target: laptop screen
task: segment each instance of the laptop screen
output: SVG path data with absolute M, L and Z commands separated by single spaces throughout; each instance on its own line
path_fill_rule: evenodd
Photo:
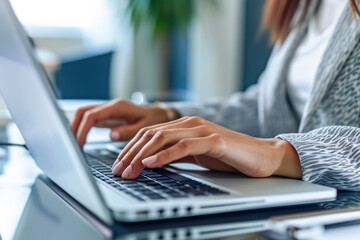
M 85 161 L 80 148 L 71 131 L 70 126 L 63 113 L 58 106 L 54 93 L 45 73 L 33 55 L 32 47 L 26 34 L 15 15 L 8 0 L 0 0 L 0 93 L 4 99 L 13 118 L 24 138 L 30 152 L 37 164 L 51 180 L 106 223 L 112 223 L 112 218 L 97 188 Z

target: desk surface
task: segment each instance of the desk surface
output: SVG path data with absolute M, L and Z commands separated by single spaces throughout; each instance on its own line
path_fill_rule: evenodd
M 70 233 L 66 237 L 81 239 L 107 239 L 93 228 L 83 216 L 78 214 L 70 207 L 39 183 L 33 185 L 36 178 L 41 172 L 25 149 L 17 147 L 0 148 L 0 233 L 3 240 L 12 239 L 21 219 L 21 228 L 27 235 L 29 230 L 35 230 L 40 227 L 43 233 L 59 236 L 59 233 Z M 270 217 L 294 213 L 305 212 L 328 209 L 353 207 L 360 206 L 360 193 L 354 192 L 340 192 L 336 201 L 290 207 L 284 207 L 268 209 L 238 212 L 198 217 L 160 221 L 137 224 L 116 224 L 111 230 L 115 234 L 113 238 L 130 239 L 136 239 L 140 237 L 150 237 L 154 239 L 168 238 L 178 234 L 185 236 L 190 231 L 195 236 L 204 238 L 208 233 L 227 228 L 227 232 L 231 233 L 229 229 L 233 228 L 233 234 L 238 234 L 240 228 L 244 233 L 256 230 L 256 223 L 264 221 Z M 15 126 L 12 124 L 7 127 L 0 128 L 0 141 L 15 142 L 22 142 L 22 138 Z M 339 230 L 329 232 L 323 239 L 337 239 L 345 236 L 349 239 L 355 239 L 360 233 L 356 228 L 344 228 Z M 242 235 L 247 239 L 254 237 L 254 235 Z M 44 225 L 54 223 L 56 224 L 45 228 Z M 248 223 L 250 231 L 245 230 Z M 40 202 L 39 199 L 48 199 Z M 240 239 L 237 235 L 234 239 Z

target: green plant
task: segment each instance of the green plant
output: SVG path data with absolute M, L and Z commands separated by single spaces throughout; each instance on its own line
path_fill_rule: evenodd
M 173 30 L 186 30 L 191 23 L 197 12 L 197 6 L 200 2 L 197 0 L 129 0 L 127 8 L 130 15 L 132 24 L 137 31 L 142 24 L 146 24 L 150 28 L 154 37 L 157 37 L 167 35 Z M 205 2 L 214 2 L 214 0 L 199 0 Z
M 128 0 L 127 5 L 127 12 L 134 30 L 135 36 L 144 39 L 148 37 L 152 38 L 154 46 L 158 49 L 156 60 L 158 63 L 158 73 L 157 80 L 160 84 L 160 92 L 165 93 L 169 91 L 169 83 L 171 80 L 171 66 L 170 68 L 171 59 L 174 53 L 173 44 L 173 36 L 186 38 L 190 25 L 198 13 L 198 10 L 204 6 L 202 5 L 215 5 L 217 0 Z M 142 35 L 137 35 L 138 32 L 146 33 Z M 124 1 L 122 0 L 114 0 L 117 1 Z

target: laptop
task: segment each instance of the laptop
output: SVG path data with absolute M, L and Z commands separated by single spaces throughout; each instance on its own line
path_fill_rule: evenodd
M 0 93 L 4 99 L 13 118 L 23 136 L 27 146 L 36 163 L 51 180 L 74 199 L 106 224 L 111 224 L 115 221 L 133 222 L 192 216 L 280 206 L 310 203 L 329 200 L 333 200 L 336 196 L 336 189 L 287 178 L 274 177 L 257 179 L 249 178 L 238 173 L 227 173 L 198 169 L 186 170 L 171 166 L 155 169 L 146 169 L 139 178 L 130 181 L 115 177 L 111 173 L 111 166 L 121 149 L 107 145 L 89 147 L 86 152 L 80 148 L 71 130 L 69 122 L 58 105 L 55 95 L 45 73 L 35 58 L 27 36 L 15 15 L 8 0 L 0 0 Z

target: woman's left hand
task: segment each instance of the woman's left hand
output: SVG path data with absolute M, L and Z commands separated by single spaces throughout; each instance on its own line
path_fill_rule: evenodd
M 176 161 L 189 162 L 195 163 L 210 169 L 225 171 L 238 171 L 248 176 L 255 177 L 266 177 L 274 175 L 297 178 L 301 178 L 301 170 L 300 161 L 294 148 L 288 142 L 278 139 L 262 139 L 235 132 L 213 123 L 198 117 L 184 117 L 175 121 L 143 128 L 136 135 L 129 143 L 120 154 L 114 164 L 112 170 L 115 175 L 120 175 L 126 179 L 135 179 L 146 168 L 156 168 Z

